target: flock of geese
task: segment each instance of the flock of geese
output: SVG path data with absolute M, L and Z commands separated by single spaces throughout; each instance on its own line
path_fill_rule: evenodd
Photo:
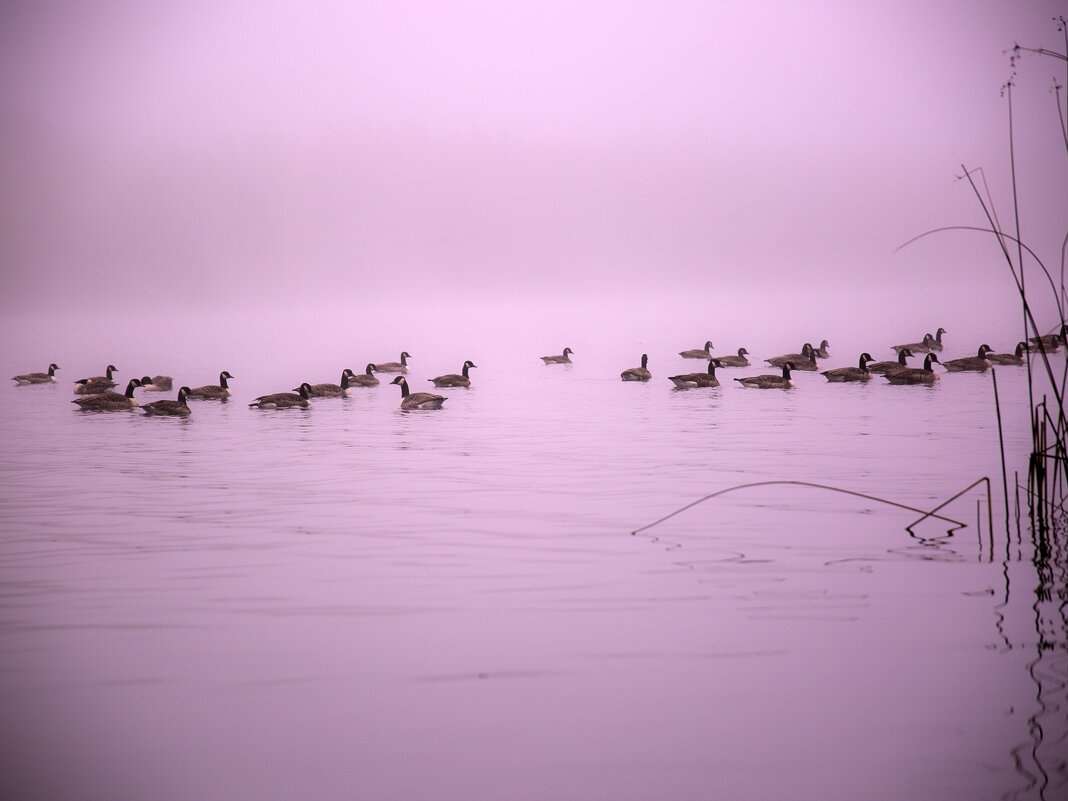
M 943 327 L 915 342 L 891 346 L 898 355 L 897 360 L 877 361 L 867 352 L 860 354 L 857 367 L 840 367 L 820 372 L 830 382 L 864 382 L 881 373 L 891 384 L 932 384 L 940 378 L 933 368 L 935 362 L 950 372 L 985 371 L 994 365 L 1024 365 L 1028 351 L 1057 352 L 1068 340 L 1068 326 L 1061 326 L 1061 332 L 1018 342 L 1014 353 L 996 353 L 984 343 L 974 356 L 941 361 L 936 354 L 943 350 L 942 336 L 947 333 Z M 148 416 L 186 416 L 191 414 L 189 400 L 228 400 L 232 395 L 228 382 L 233 377 L 227 370 L 220 373 L 218 384 L 179 388 L 176 400 L 158 400 L 141 405 L 133 393 L 139 388 L 147 392 L 170 392 L 173 387 L 173 378 L 161 375 L 130 379 L 123 394 L 112 390 L 118 385 L 112 376 L 118 369 L 109 363 L 104 375 L 78 379 L 73 390 L 79 397 L 71 401 L 84 411 L 119 411 L 140 408 Z M 368 363 L 362 375 L 343 369 L 339 383 L 302 383 L 291 391 L 259 396 L 248 406 L 261 409 L 306 408 L 313 398 L 349 397 L 351 389 L 379 386 L 379 373 L 398 373 L 391 383 L 400 386 L 402 410 L 440 409 L 447 397 L 427 392 L 411 392 L 406 379 L 410 354 L 404 351 L 397 362 Z M 817 348 L 806 342 L 800 352 L 767 358 L 766 363 L 781 370 L 781 374 L 766 374 L 733 379 L 745 387 L 765 389 L 793 388 L 792 371 L 818 371 L 818 359 L 827 359 L 829 343 L 825 338 Z M 668 377 L 677 389 L 720 387 L 715 370 L 751 366 L 748 349 L 740 347 L 735 354 L 714 355 L 712 341 L 706 341 L 703 348 L 680 351 L 681 358 L 708 360 L 707 370 Z M 470 387 L 469 370 L 478 366 L 468 359 L 462 366 L 461 373 L 443 375 L 428 379 L 437 387 Z M 18 385 L 55 384 L 58 365 L 52 362 L 46 372 L 13 376 Z M 646 353 L 641 355 L 641 365 L 621 372 L 621 380 L 647 382 L 652 378 Z M 571 364 L 574 353 L 568 346 L 560 354 L 540 357 L 545 365 Z M 923 367 L 910 367 L 906 359 L 925 353 Z

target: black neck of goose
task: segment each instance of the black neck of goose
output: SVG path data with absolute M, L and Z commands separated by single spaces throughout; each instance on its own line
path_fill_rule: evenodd
M 641 366 L 643 369 L 647 369 L 648 359 L 648 358 L 647 354 L 643 354 L 641 360 Z
M 220 375 L 220 387 L 223 389 L 228 389 L 228 380 L 224 372 L 223 374 Z
M 54 364 L 49 366 L 48 373 L 49 377 L 54 377 L 57 367 Z
M 408 355 L 406 352 L 402 352 L 401 356 L 400 357 L 402 366 L 407 366 L 407 364 L 406 359 Z
M 906 353 L 906 349 L 902 349 L 899 353 L 898 361 L 900 365 L 905 366 L 907 365 L 906 359 L 907 357 Z
M 1020 342 L 1016 347 L 1015 352 L 1015 356 L 1022 359 L 1023 354 L 1026 349 L 1026 343 Z
M 402 379 L 402 380 L 398 382 L 401 388 L 402 398 L 409 396 L 409 388 L 407 384 L 406 380 Z
M 859 359 L 858 366 L 861 371 L 866 371 L 867 367 L 867 360 L 863 354 Z
M 342 389 L 349 389 L 349 382 L 348 371 L 344 371 L 340 381 L 340 385 Z
M 135 388 L 138 386 L 133 379 L 128 384 L 125 393 L 125 397 L 132 399 L 133 397 Z
M 107 380 L 112 380 L 113 376 L 113 371 L 116 369 L 112 365 L 108 365 L 108 366 L 105 372 Z
M 374 367 L 373 363 L 370 363 L 366 366 L 365 373 L 368 376 L 372 376 Z
M 465 378 L 469 378 L 469 365 L 465 362 L 462 369 L 462 376 Z
M 790 379 L 790 369 L 791 369 L 789 364 L 784 364 L 782 370 L 782 377 L 785 381 Z
M 708 365 L 708 369 L 707 371 L 709 375 L 714 377 L 715 373 L 716 365 L 714 361 L 710 360 Z M 643 362 L 643 367 L 645 366 Z
M 924 365 L 924 370 L 929 372 L 933 372 L 932 364 L 934 359 L 932 354 L 930 354 L 925 358 Z

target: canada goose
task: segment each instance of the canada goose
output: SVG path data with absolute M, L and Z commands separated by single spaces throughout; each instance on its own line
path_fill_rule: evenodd
M 400 406 L 401 410 L 428 409 L 440 409 L 447 398 L 442 396 L 423 392 L 410 393 L 406 379 L 402 376 L 397 376 L 391 383 L 400 385 L 401 389 L 402 399 Z
M 186 401 L 186 398 L 189 391 L 188 387 L 183 386 L 179 389 L 177 400 L 161 400 L 148 403 L 141 407 L 146 415 L 153 416 L 187 416 L 191 414 L 191 410 Z
M 796 386 L 790 376 L 791 370 L 795 368 L 792 362 L 786 362 L 782 367 L 782 376 L 770 375 L 764 375 L 742 378 L 735 378 L 734 380 L 740 383 L 743 387 L 766 388 L 779 388 L 784 389 Z
M 721 386 L 715 375 L 715 371 L 717 367 L 722 367 L 722 362 L 717 358 L 710 358 L 707 372 L 676 375 L 668 378 L 678 389 L 701 388 L 709 388 Z
M 1068 324 L 1062 324 L 1059 333 L 1049 334 L 1033 337 L 1029 340 L 1031 350 L 1049 353 L 1058 352 L 1061 345 L 1068 341 Z
M 187 394 L 187 398 L 211 400 L 215 399 L 220 400 L 225 400 L 231 396 L 231 391 L 228 386 L 228 379 L 234 378 L 228 371 L 224 371 L 220 374 L 219 385 L 205 385 L 191 389 Z
M 138 402 L 134 397 L 134 390 L 141 386 L 141 381 L 135 378 L 130 380 L 124 394 L 108 392 L 74 400 L 70 402 L 78 405 L 82 410 L 91 411 L 107 411 L 132 409 L 138 406 Z
M 48 371 L 43 373 L 39 372 L 26 374 L 15 376 L 12 380 L 16 381 L 18 385 L 25 385 L 47 383 L 56 383 L 55 370 L 61 369 L 54 363 L 49 365 Z
M 884 377 L 891 383 L 899 385 L 910 384 L 932 384 L 941 377 L 934 372 L 931 366 L 933 362 L 939 362 L 936 354 L 928 353 L 925 358 L 923 368 L 904 368 L 887 372 Z
M 143 391 L 149 391 L 160 392 L 171 391 L 172 387 L 173 377 L 158 375 L 153 377 L 146 376 L 141 379 Z
M 945 333 L 949 333 L 943 328 L 939 327 L 936 332 L 932 342 L 928 343 L 931 351 L 941 352 L 943 350 L 942 335 Z
M 341 375 L 340 384 L 324 383 L 309 385 L 308 395 L 313 398 L 340 397 L 349 397 L 350 379 L 354 377 L 352 370 L 346 368 Z M 292 389 L 295 393 L 300 391 L 300 387 Z
M 714 346 L 711 341 L 706 341 L 703 349 L 690 349 L 679 352 L 679 355 L 684 358 L 705 359 L 711 359 L 711 351 Z
M 354 386 L 365 387 L 378 386 L 380 383 L 379 379 L 372 374 L 379 368 L 373 363 L 368 363 L 364 374 L 354 375 L 349 378 L 349 386 Z
M 564 347 L 562 354 L 540 357 L 545 365 L 554 364 L 568 364 L 572 363 L 571 359 L 568 357 L 574 353 L 569 347 Z
M 941 362 L 947 371 L 955 372 L 968 371 L 984 372 L 991 366 L 990 362 L 986 359 L 986 354 L 993 350 L 987 345 L 983 344 L 978 349 L 977 356 L 960 358 Z
M 816 371 L 818 368 L 815 355 L 815 350 L 810 343 L 805 343 L 802 349 L 801 353 L 787 354 L 775 357 L 765 360 L 769 365 L 782 368 L 786 363 L 790 363 L 793 370 Z
M 898 355 L 898 359 L 894 361 L 881 361 L 868 364 L 867 368 L 870 373 L 884 374 L 894 370 L 909 368 L 905 358 L 915 355 L 907 348 L 903 348 Z
M 723 367 L 741 367 L 750 366 L 751 362 L 746 358 L 749 353 L 746 348 L 742 347 L 737 350 L 737 355 L 732 355 L 716 356 L 712 358 L 718 359 Z
M 1014 354 L 1000 353 L 990 353 L 986 354 L 986 359 L 993 364 L 1004 365 L 1023 365 L 1025 362 L 1023 354 L 1027 351 L 1027 342 L 1019 342 L 1016 347 Z
M 936 341 L 930 333 L 926 333 L 921 342 L 890 346 L 897 352 L 907 348 L 914 354 L 930 352 L 932 344 L 936 344 Z
M 80 385 L 89 384 L 95 384 L 102 385 L 107 384 L 113 387 L 116 383 L 113 379 L 113 374 L 118 369 L 113 365 L 109 364 L 106 369 L 106 375 L 102 376 L 95 376 L 76 380 L 75 383 Z
M 829 353 L 828 351 L 829 343 L 827 339 L 823 339 L 820 345 L 814 349 L 815 357 L 823 359 L 829 358 Z
M 867 362 L 872 361 L 872 357 L 869 353 L 865 352 L 860 355 L 859 360 L 858 367 L 844 367 L 828 370 L 821 373 L 829 382 L 842 382 L 867 381 L 872 378 L 872 374 L 867 367 Z
M 651 372 L 647 369 L 648 359 L 648 354 L 642 354 L 641 359 L 641 366 L 624 370 L 621 374 L 622 381 L 636 381 L 645 382 L 651 379 Z
M 308 407 L 311 387 L 308 383 L 302 383 L 296 392 L 277 393 L 258 397 L 248 406 L 263 409 L 276 409 L 296 407 Z
M 382 373 L 408 373 L 407 358 L 411 358 L 411 355 L 405 351 L 401 353 L 400 362 L 380 362 L 376 363 L 376 371 Z
M 469 387 L 471 382 L 469 376 L 469 368 L 478 368 L 472 361 L 466 360 L 462 367 L 462 374 L 447 374 L 429 379 L 436 387 Z

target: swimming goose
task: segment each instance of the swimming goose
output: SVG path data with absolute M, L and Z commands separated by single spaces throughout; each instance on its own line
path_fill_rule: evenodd
M 372 374 L 379 368 L 373 363 L 368 363 L 364 374 L 354 375 L 349 378 L 349 383 L 350 387 L 355 386 L 364 387 L 379 386 L 380 380 Z
M 562 354 L 540 357 L 543 362 L 547 365 L 552 364 L 569 364 L 573 361 L 568 357 L 574 353 L 569 347 L 564 347 Z
M 814 349 L 815 357 L 823 359 L 829 358 L 829 354 L 828 350 L 829 344 L 828 340 L 823 339 L 820 345 Z
M 703 349 L 690 349 L 679 352 L 679 355 L 684 358 L 705 359 L 711 359 L 711 351 L 714 346 L 710 341 L 706 341 Z
M 943 350 L 942 335 L 945 333 L 949 333 L 943 328 L 939 327 L 936 332 L 933 340 L 929 343 L 931 351 L 941 352 Z
M 891 383 L 896 385 L 913 384 L 932 384 L 941 377 L 934 372 L 931 366 L 933 362 L 939 362 L 937 355 L 933 353 L 928 353 L 925 358 L 923 368 L 904 368 L 887 372 L 884 377 Z
M 111 382 L 114 386 L 113 374 L 118 369 L 113 365 L 109 364 L 106 369 L 106 375 L 102 376 L 95 376 L 87 378 L 78 379 L 74 382 L 77 384 Z
M 376 363 L 376 371 L 382 373 L 408 373 L 407 359 L 412 357 L 407 351 L 401 353 L 400 362 L 380 362 Z
M 648 359 L 648 354 L 642 354 L 641 359 L 641 366 L 624 370 L 621 374 L 622 381 L 636 381 L 645 382 L 651 379 L 651 372 L 647 369 Z
M 784 389 L 796 386 L 790 376 L 791 370 L 795 367 L 791 362 L 787 362 L 782 367 L 782 376 L 770 375 L 764 375 L 742 378 L 735 378 L 734 380 L 742 384 L 743 387 L 764 388 L 779 388 Z
M 79 379 L 75 381 L 75 394 L 92 395 L 103 393 L 115 386 L 116 382 L 113 379 L 113 372 L 118 371 L 115 366 L 109 364 L 106 369 L 106 375 Z
M 791 363 L 792 369 L 807 371 L 816 371 L 818 368 L 815 355 L 815 350 L 810 343 L 805 343 L 800 353 L 788 354 L 764 360 L 770 365 L 776 367 L 782 367 L 787 363 Z
M 1030 338 L 1030 350 L 1039 351 L 1049 353 L 1058 352 L 1061 345 L 1068 341 L 1068 324 L 1062 324 L 1061 328 L 1059 333 L 1043 335 Z
M 138 406 L 138 402 L 134 397 L 134 390 L 141 386 L 141 381 L 135 378 L 130 380 L 124 394 L 107 392 L 71 401 L 79 406 L 81 410 L 92 411 L 106 411 L 132 409 Z
M 897 361 L 884 361 L 874 362 L 867 365 L 868 371 L 872 373 L 884 374 L 893 370 L 904 369 L 909 368 L 905 358 L 915 355 L 908 348 L 904 348 L 899 352 Z
M 355 377 L 351 369 L 345 368 L 341 376 L 340 384 L 324 383 L 309 385 L 309 389 L 308 393 L 309 397 L 316 397 L 320 398 L 331 397 L 349 397 L 350 379 Z M 301 387 L 292 389 L 294 393 L 299 392 Z
M 974 371 L 981 372 L 985 371 L 991 366 L 990 362 L 986 359 L 986 354 L 993 350 L 987 345 L 983 344 L 978 349 L 977 356 L 960 358 L 941 362 L 946 370 L 954 372 L 969 371 Z
M 447 374 L 429 379 L 436 387 L 469 387 L 471 382 L 469 376 L 469 368 L 478 368 L 472 361 L 466 360 L 462 367 L 462 374 Z
M 927 353 L 931 351 L 931 345 L 937 342 L 930 333 L 926 333 L 923 338 L 922 342 L 890 346 L 893 350 L 900 353 L 900 351 L 907 348 L 915 354 L 922 353 Z
M 179 389 L 177 400 L 161 400 L 148 403 L 141 407 L 146 415 L 153 416 L 187 416 L 191 414 L 191 410 L 186 401 L 189 388 L 184 386 Z
M 721 384 L 714 374 L 717 367 L 722 367 L 722 362 L 717 358 L 711 358 L 709 361 L 708 370 L 704 373 L 699 373 L 683 374 L 669 377 L 669 380 L 673 382 L 676 388 L 681 389 L 697 388 L 699 387 L 706 388 L 717 387 Z
M 1025 362 L 1023 354 L 1027 351 L 1027 342 L 1019 342 L 1016 347 L 1014 354 L 1000 353 L 990 353 L 986 354 L 986 359 L 993 364 L 1004 365 L 1023 365 Z
M 423 392 L 410 393 L 406 379 L 402 376 L 397 376 L 391 383 L 400 385 L 401 389 L 402 399 L 400 406 L 401 410 L 430 409 L 440 409 L 447 398 L 442 396 Z
M 305 408 L 309 406 L 309 401 L 311 386 L 307 383 L 302 383 L 296 393 L 292 392 L 277 393 L 258 397 L 248 406 L 263 409 L 277 409 L 297 407 Z
M 712 358 L 718 359 L 723 367 L 741 367 L 750 366 L 751 362 L 746 358 L 749 353 L 746 348 L 742 347 L 737 350 L 737 355 L 732 355 L 716 356 Z
M 219 385 L 205 385 L 191 389 L 187 394 L 187 398 L 211 400 L 225 400 L 231 396 L 231 391 L 228 386 L 228 379 L 234 378 L 228 371 L 224 371 L 220 374 Z
M 61 369 L 54 363 L 50 364 L 47 372 L 43 373 L 39 372 L 26 374 L 15 376 L 12 380 L 16 381 L 18 385 L 25 385 L 47 383 L 56 383 L 55 370 Z
M 867 381 L 872 378 L 872 374 L 867 367 L 867 362 L 872 361 L 872 357 L 869 353 L 865 352 L 860 355 L 859 360 L 858 367 L 844 367 L 828 370 L 821 373 L 829 382 L 842 382 Z
M 173 377 L 158 375 L 152 377 L 146 376 L 141 379 L 143 391 L 153 391 L 158 392 L 171 391 L 172 387 Z

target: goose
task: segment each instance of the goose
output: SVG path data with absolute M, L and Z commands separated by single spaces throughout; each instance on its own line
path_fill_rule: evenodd
M 348 397 L 350 393 L 350 379 L 354 377 L 354 373 L 349 369 L 345 368 L 341 374 L 340 384 L 324 383 L 309 385 L 308 397 L 316 397 L 320 398 L 331 397 Z M 300 391 L 300 387 L 292 389 L 295 394 Z
M 721 386 L 715 375 L 715 371 L 717 367 L 722 367 L 722 362 L 717 358 L 710 358 L 707 372 L 699 373 L 683 374 L 669 377 L 677 389 L 701 388 L 708 388 Z
M 858 367 L 844 367 L 828 370 L 821 373 L 829 382 L 843 382 L 866 381 L 872 379 L 872 374 L 867 367 L 867 362 L 872 361 L 872 357 L 869 353 L 865 352 L 860 355 L 859 360 Z
M 405 351 L 401 353 L 400 362 L 380 362 L 376 363 L 376 368 L 377 372 L 392 373 L 408 373 L 407 359 L 412 357 L 409 353 Z
M 815 357 L 823 359 L 829 358 L 829 353 L 828 351 L 829 343 L 827 339 L 823 339 L 820 345 L 814 349 Z
M 191 410 L 186 401 L 186 398 L 189 391 L 188 387 L 183 386 L 179 389 L 177 400 L 160 400 L 148 403 L 141 407 L 146 415 L 153 416 L 187 416 L 191 414 Z
M 1059 333 L 1049 334 L 1033 337 L 1030 338 L 1030 350 L 1039 351 L 1049 353 L 1058 352 L 1061 345 L 1068 341 L 1068 324 L 1062 323 Z
M 114 387 L 113 373 L 119 369 L 113 365 L 109 364 L 106 369 L 106 374 L 102 376 L 94 376 L 92 377 L 79 379 L 74 382 L 77 384 L 87 384 L 91 383 L 100 384 L 109 383 Z
M 711 341 L 706 341 L 703 349 L 690 349 L 679 352 L 679 355 L 684 358 L 703 359 L 711 359 L 711 351 L 714 346 Z
M 143 391 L 149 391 L 160 392 L 171 391 L 173 383 L 173 377 L 158 375 L 152 377 L 146 376 L 141 379 Z
M 220 375 L 219 381 L 219 385 L 205 385 L 191 389 L 187 394 L 187 398 L 210 400 L 227 400 L 231 395 L 231 391 L 228 386 L 228 379 L 234 378 L 229 372 L 224 370 Z
M 945 333 L 949 333 L 943 328 L 939 327 L 936 332 L 932 342 L 929 343 L 931 351 L 941 352 L 943 350 L 942 335 Z
M 987 345 L 983 344 L 978 349 L 977 356 L 973 357 L 967 357 L 949 360 L 942 363 L 946 370 L 953 372 L 970 371 L 982 372 L 987 370 L 991 366 L 990 362 L 986 359 L 986 354 L 993 350 Z
M 410 393 L 406 379 L 402 376 L 397 376 L 391 383 L 400 385 L 402 397 L 400 408 L 404 410 L 425 409 L 440 409 L 447 398 L 442 396 L 423 392 Z
M 478 368 L 472 361 L 466 360 L 462 367 L 462 374 L 447 374 L 429 379 L 436 387 L 469 387 L 471 383 L 469 376 L 469 368 Z
M 134 378 L 129 381 L 124 394 L 107 392 L 73 400 L 71 402 L 78 405 L 81 410 L 92 411 L 107 411 L 132 409 L 138 406 L 138 402 L 134 397 L 134 390 L 141 386 L 141 380 Z
M 931 351 L 931 345 L 937 342 L 930 333 L 926 333 L 921 342 L 890 346 L 894 351 L 899 352 L 906 348 L 913 352 L 913 355 L 920 353 L 927 353 Z
M 379 379 L 372 374 L 379 369 L 374 363 L 369 363 L 366 367 L 365 374 L 350 376 L 349 381 L 350 388 L 351 386 L 365 387 L 378 386 L 380 383 Z
M 762 388 L 777 388 L 786 389 L 796 386 L 790 376 L 791 370 L 795 368 L 792 362 L 786 362 L 782 367 L 782 376 L 770 375 L 761 375 L 743 378 L 735 378 L 734 380 L 740 383 L 743 387 Z
M 552 364 L 568 364 L 573 363 L 569 357 L 574 353 L 569 347 L 565 347 L 562 353 L 558 355 L 544 356 L 539 358 L 547 365 Z
M 113 373 L 118 369 L 113 365 L 109 364 L 106 369 L 106 375 L 79 379 L 75 383 L 74 394 L 85 395 L 90 395 L 101 394 L 115 387 L 117 382 L 113 381 Z
M 815 355 L 815 350 L 810 343 L 805 343 L 802 349 L 801 353 L 787 354 L 775 357 L 765 360 L 769 365 L 782 368 L 786 363 L 791 363 L 791 369 L 807 371 L 816 371 L 818 368 Z
M 887 372 L 884 377 L 891 383 L 896 385 L 913 384 L 932 384 L 941 377 L 934 372 L 931 366 L 933 362 L 939 362 L 937 355 L 933 353 L 928 353 L 925 358 L 923 368 L 904 368 Z
M 712 357 L 719 360 L 722 367 L 745 367 L 751 365 L 750 359 L 746 358 L 749 353 L 746 348 L 742 347 L 737 350 L 737 355 L 728 355 Z
M 909 368 L 905 358 L 915 355 L 907 348 L 903 348 L 898 355 L 898 359 L 893 361 L 881 361 L 868 364 L 867 368 L 870 373 L 884 374 L 894 370 Z
M 289 392 L 277 393 L 258 397 L 248 406 L 263 409 L 277 409 L 297 407 L 305 408 L 309 406 L 309 401 L 311 386 L 307 383 L 302 383 L 296 392 Z
M 1000 353 L 990 353 L 986 354 L 986 359 L 993 364 L 1004 365 L 1023 365 L 1025 362 L 1023 354 L 1027 351 L 1027 343 L 1022 341 L 1017 344 L 1014 354 Z
M 39 372 L 19 375 L 12 378 L 18 385 L 24 385 L 48 383 L 56 383 L 55 371 L 61 368 L 56 364 L 51 362 L 46 373 Z
M 651 372 L 647 369 L 648 359 L 648 354 L 642 354 L 641 359 L 641 366 L 624 370 L 621 374 L 621 380 L 633 382 L 634 381 L 645 382 L 651 379 Z

